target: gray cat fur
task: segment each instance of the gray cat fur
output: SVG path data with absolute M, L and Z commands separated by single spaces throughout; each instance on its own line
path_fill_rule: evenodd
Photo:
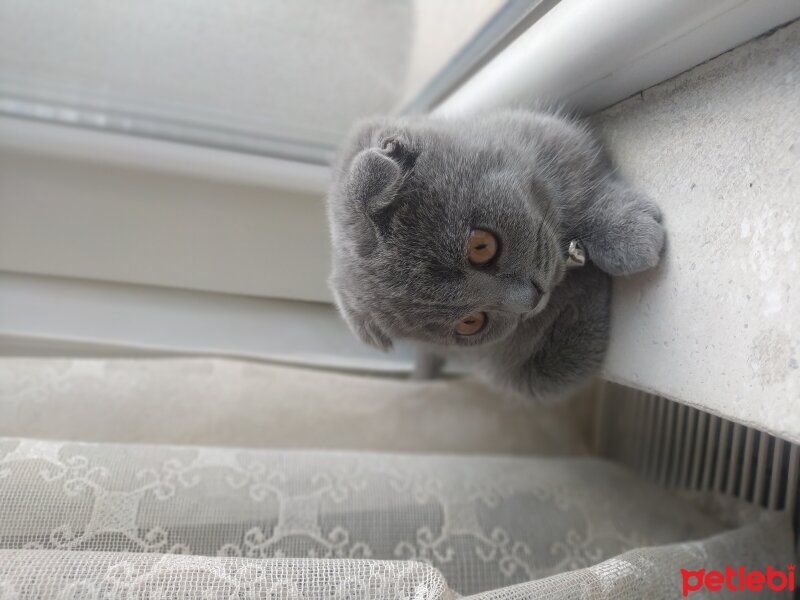
M 583 123 L 555 112 L 504 111 L 466 119 L 381 118 L 359 123 L 341 151 L 327 202 L 333 253 L 331 284 L 338 308 L 354 333 L 366 343 L 387 350 L 398 339 L 415 342 L 424 356 L 459 356 L 490 384 L 536 401 L 562 396 L 584 382 L 601 366 L 609 335 L 610 276 L 623 276 L 652 268 L 658 263 L 665 237 L 660 211 L 653 201 L 619 178 L 598 139 Z M 465 251 L 467 235 L 475 227 L 493 232 L 500 240 L 499 256 L 489 267 L 477 269 L 468 263 Z M 458 336 L 453 327 L 464 315 L 476 310 L 487 312 L 487 325 L 475 336 Z M 582 241 L 591 262 L 584 268 L 566 271 L 565 256 L 570 239 Z

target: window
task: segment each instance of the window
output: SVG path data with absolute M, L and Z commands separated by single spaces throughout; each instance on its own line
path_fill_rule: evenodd
M 339 0 L 331 3 L 314 0 L 140 0 L 132 2 L 5 0 L 0 4 L 0 114 L 164 139 L 323 164 L 329 160 L 338 142 L 354 120 L 370 114 L 421 110 L 471 67 L 539 2 L 492 0 Z

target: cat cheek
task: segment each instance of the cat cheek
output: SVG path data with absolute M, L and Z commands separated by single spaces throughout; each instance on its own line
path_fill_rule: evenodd
M 393 343 L 391 339 L 375 321 L 368 315 L 362 313 L 344 312 L 345 319 L 353 332 L 363 343 L 383 351 L 387 351 L 392 348 Z
M 371 316 L 353 304 L 348 294 L 337 288 L 336 282 L 332 282 L 332 290 L 335 302 L 341 315 L 353 333 L 364 343 L 380 350 L 387 351 L 392 348 L 393 344 L 392 340 L 389 336 Z
M 393 345 L 392 340 L 378 327 L 374 323 L 368 322 L 361 323 L 356 331 L 357 335 L 364 343 L 383 351 L 387 351 L 391 349 Z

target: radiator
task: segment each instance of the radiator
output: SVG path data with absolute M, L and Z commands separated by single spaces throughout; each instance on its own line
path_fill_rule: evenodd
M 628 466 L 643 477 L 666 487 L 694 491 L 715 491 L 769 509 L 790 511 L 793 515 L 795 531 L 800 541 L 798 486 L 800 479 L 800 446 L 759 430 L 659 396 L 616 384 L 607 384 L 598 398 L 595 437 L 596 453 Z

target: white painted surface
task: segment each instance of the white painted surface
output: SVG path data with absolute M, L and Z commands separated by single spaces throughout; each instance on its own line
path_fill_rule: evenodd
M 414 42 L 411 47 L 404 95 L 395 108 L 401 107 L 409 102 L 442 70 L 458 51 L 468 44 L 478 31 L 506 4 L 507 0 L 437 0 L 433 3 L 429 0 L 413 0 L 414 27 L 413 32 Z
M 0 117 L 0 149 L 12 152 L 62 158 L 111 166 L 119 166 L 180 175 L 202 179 L 263 187 L 321 196 L 327 188 L 331 171 L 328 167 L 173 142 L 132 136 L 5 117 Z
M 744 42 L 770 29 L 800 16 L 800 3 L 796 0 L 606 0 L 601 2 L 589 0 L 561 0 L 557 5 L 446 100 L 435 112 L 444 116 L 469 113 L 513 105 L 526 106 L 538 99 L 564 100 L 587 113 L 593 112 L 667 79 Z
M 664 209 L 668 234 L 667 254 L 660 268 L 639 277 L 618 281 L 614 292 L 613 335 L 604 373 L 611 379 L 647 389 L 773 433 L 790 440 L 800 441 L 800 124 L 800 22 L 796 22 L 763 39 L 756 40 L 602 113 L 596 117 L 624 174 L 651 194 Z
M 144 169 L 129 168 L 0 150 L 0 270 L 250 295 L 328 302 L 329 244 L 323 197 L 243 184 L 235 184 Z
M 5 273 L 0 272 L 0 347 L 28 348 L 34 356 L 54 344 L 64 350 L 72 342 L 88 355 L 91 349 L 130 349 L 145 352 L 234 356 L 333 368 L 405 372 L 411 367 L 411 353 L 406 347 L 387 354 L 367 347 L 356 340 L 331 304 L 291 301 L 194 292 L 143 286 L 124 285 Z

